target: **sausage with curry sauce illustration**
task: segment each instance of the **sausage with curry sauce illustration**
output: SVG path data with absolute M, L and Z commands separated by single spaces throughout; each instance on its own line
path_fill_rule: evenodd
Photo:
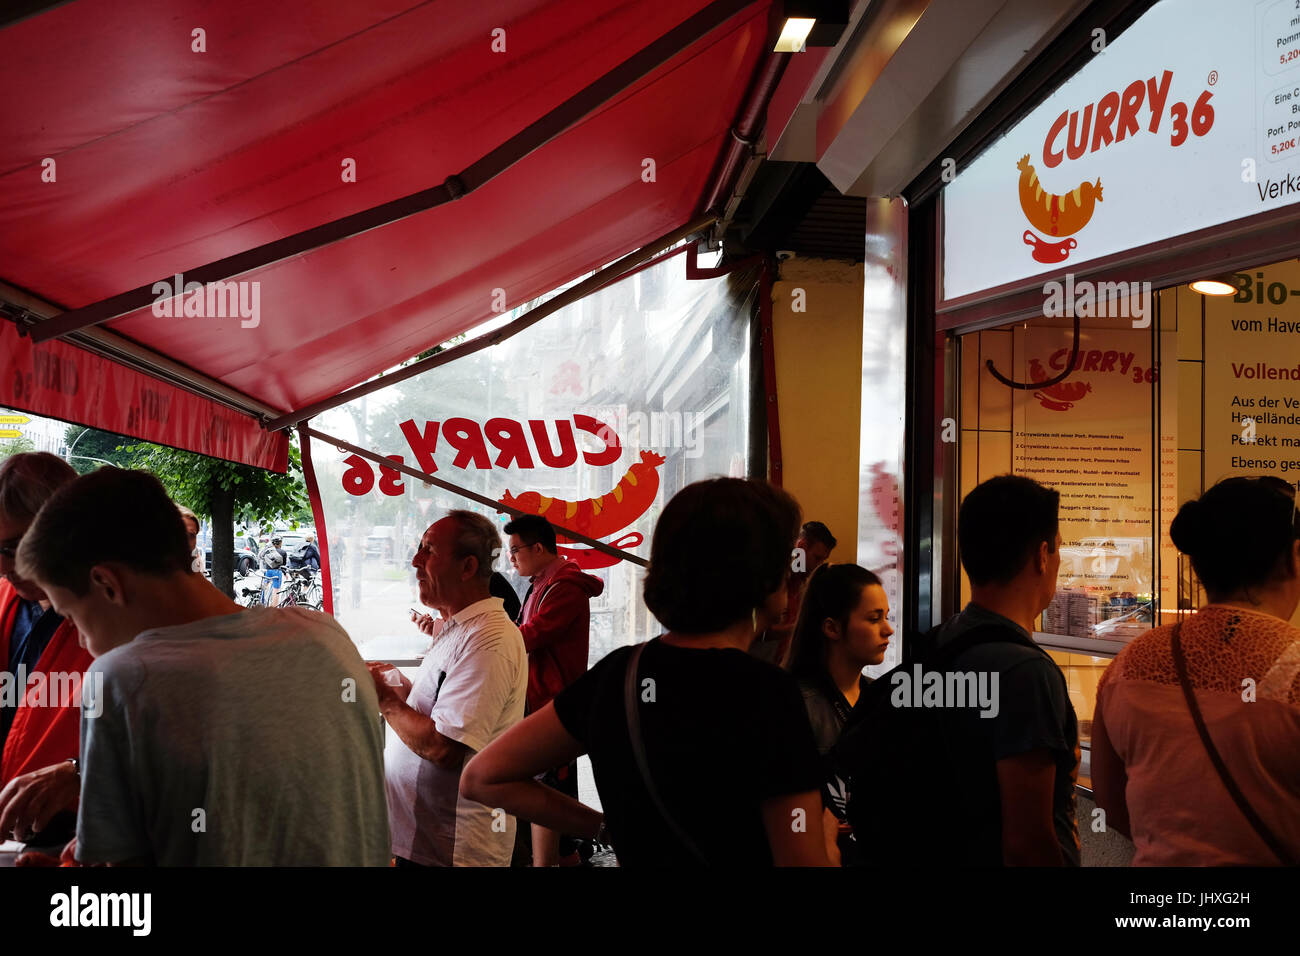
M 507 490 L 498 501 L 522 511 L 543 516 L 553 524 L 570 528 L 591 538 L 599 539 L 622 529 L 638 519 L 656 499 L 659 485 L 658 467 L 666 461 L 663 455 L 650 451 L 643 451 L 638 462 L 634 463 L 610 493 L 578 502 L 546 497 L 532 490 L 515 497 Z M 572 543 L 573 539 L 557 533 L 557 542 Z
M 1019 160 L 1017 167 L 1021 173 L 1019 181 L 1019 197 L 1021 206 L 1028 220 L 1038 231 L 1054 237 L 1067 236 L 1080 230 L 1090 221 L 1095 209 L 1095 203 L 1103 200 L 1100 178 L 1094 183 L 1084 182 L 1067 195 L 1054 195 L 1044 190 L 1034 168 L 1029 162 L 1030 157 L 1027 153 Z

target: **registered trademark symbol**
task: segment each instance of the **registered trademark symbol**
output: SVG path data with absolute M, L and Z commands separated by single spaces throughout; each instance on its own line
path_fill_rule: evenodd
M 1208 74 L 1208 85 L 1212 86 L 1216 84 L 1218 80 L 1218 75 L 1217 71 L 1213 70 Z

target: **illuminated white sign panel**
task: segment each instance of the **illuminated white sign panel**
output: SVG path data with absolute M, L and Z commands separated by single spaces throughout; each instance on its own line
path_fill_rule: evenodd
M 1044 273 L 1058 273 L 1121 251 L 1300 202 L 1300 0 L 1165 0 L 1155 6 L 957 177 L 944 191 L 944 298 L 951 300 Z

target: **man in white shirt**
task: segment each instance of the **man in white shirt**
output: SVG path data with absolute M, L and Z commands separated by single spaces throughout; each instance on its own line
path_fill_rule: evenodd
M 504 611 L 502 599 L 489 596 L 492 565 L 500 549 L 500 537 L 492 521 L 469 511 L 453 511 L 426 530 L 414 559 L 421 604 L 439 611 L 444 622 L 412 683 L 388 664 L 370 664 L 383 714 L 391 731 L 384 753 L 393 849 L 399 866 L 509 866 L 514 845 L 515 819 L 502 812 L 459 796 L 462 764 L 523 717 L 528 673 L 526 650 L 519 631 Z

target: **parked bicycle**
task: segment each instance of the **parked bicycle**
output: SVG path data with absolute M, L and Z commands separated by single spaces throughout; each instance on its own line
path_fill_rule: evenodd
M 249 575 L 238 584 L 238 603 L 248 608 L 268 606 L 281 607 L 301 607 L 318 611 L 323 611 L 323 594 L 318 572 L 308 569 L 286 569 L 282 588 L 272 591 L 270 580 L 264 575 Z M 275 594 L 274 605 L 269 601 L 271 593 Z
M 266 602 L 263 592 L 267 585 L 264 577 L 260 574 L 251 573 L 235 581 L 235 587 L 237 594 L 236 599 L 238 603 L 247 608 L 265 606 Z
M 323 610 L 323 595 L 317 572 L 310 569 L 287 569 L 286 574 L 286 582 L 278 596 L 278 606 L 283 607 L 297 606 L 319 611 Z

